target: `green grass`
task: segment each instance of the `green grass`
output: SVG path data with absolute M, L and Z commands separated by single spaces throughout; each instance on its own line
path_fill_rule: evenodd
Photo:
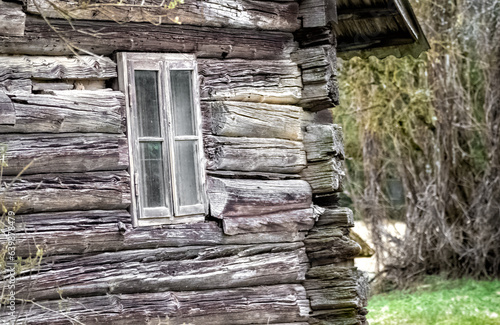
M 368 307 L 369 313 L 367 317 L 371 325 L 381 324 L 386 325 L 394 324 L 399 325 L 407 324 L 430 325 L 487 325 L 500 324 L 500 281 L 445 280 L 435 277 L 426 279 L 424 283 L 410 290 L 402 291 L 393 291 L 389 293 L 375 295 L 369 300 Z

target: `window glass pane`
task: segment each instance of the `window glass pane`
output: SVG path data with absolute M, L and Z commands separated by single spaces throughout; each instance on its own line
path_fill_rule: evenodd
M 141 197 L 143 202 L 143 207 L 162 207 L 166 206 L 165 193 L 165 181 L 162 154 L 162 142 L 140 142 L 141 175 L 140 176 Z
M 194 125 L 193 101 L 192 94 L 192 71 L 188 70 L 171 70 L 170 73 L 171 79 L 172 105 L 173 109 L 174 129 L 175 135 L 196 135 Z
M 198 170 L 197 141 L 193 140 L 194 141 L 176 141 L 175 145 L 176 155 L 176 161 L 175 161 L 177 180 L 177 198 L 179 206 L 192 205 L 201 203 L 199 195 L 200 181 L 199 183 Z
M 158 92 L 158 71 L 151 71 L 137 70 L 134 72 L 135 76 L 136 98 L 138 122 L 138 137 L 157 137 L 161 136 L 160 125 L 159 103 Z

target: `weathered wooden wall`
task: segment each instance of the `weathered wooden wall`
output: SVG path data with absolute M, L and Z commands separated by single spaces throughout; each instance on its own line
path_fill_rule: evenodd
M 108 11 L 91 8 L 76 11 L 74 2 L 55 1 L 77 18 L 71 25 L 43 1 L 37 9 L 32 0 L 27 0 L 25 12 L 20 4 L 0 2 L 2 16 L 13 24 L 0 28 L 0 143 L 7 144 L 9 166 L 4 169 L 3 181 L 12 180 L 31 160 L 36 159 L 6 193 L 0 193 L 3 202 L 9 209 L 20 203 L 17 219 L 17 256 L 28 257 L 39 247 L 45 250 L 42 264 L 17 276 L 18 298 L 37 300 L 23 309 L 19 319 L 30 324 L 71 324 L 72 318 L 87 324 L 364 324 L 363 282 L 351 262 L 360 249 L 348 236 L 349 228 L 353 226 L 352 214 L 331 204 L 341 189 L 343 151 L 340 128 L 334 125 L 328 110 L 337 103 L 335 39 L 328 26 L 333 18 L 334 2 L 327 0 L 303 1 L 232 0 L 228 2 L 187 0 L 186 5 L 162 18 L 162 25 L 151 25 L 159 9 L 140 10 L 122 7 L 111 18 Z M 210 213 L 203 223 L 132 228 L 130 215 L 130 181 L 124 95 L 105 87 L 113 84 L 117 76 L 113 55 L 117 51 L 192 53 L 197 55 Z M 71 44 L 102 57 L 82 55 L 76 59 L 62 36 Z M 50 19 L 58 34 L 40 17 L 40 11 Z M 177 15 L 185 19 L 181 26 L 172 22 Z M 109 20 L 131 21 L 120 25 Z M 14 320 L 4 314 L 1 319 Z

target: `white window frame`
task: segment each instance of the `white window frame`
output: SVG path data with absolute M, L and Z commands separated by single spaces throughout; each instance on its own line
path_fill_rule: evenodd
M 132 198 L 130 210 L 134 227 L 141 226 L 203 222 L 208 211 L 208 203 L 206 193 L 205 174 L 201 122 L 200 100 L 196 59 L 194 55 L 184 54 L 147 53 L 124 52 L 117 55 L 119 88 L 125 95 L 128 143 L 129 147 L 129 170 L 131 178 L 131 194 Z M 146 208 L 142 205 L 139 185 L 140 175 L 137 122 L 137 117 L 135 113 L 135 89 L 134 70 L 150 70 L 158 72 L 158 92 L 163 145 L 162 149 L 164 166 L 167 170 L 164 185 L 169 195 L 172 214 L 169 213 L 167 208 Z M 173 127 L 170 84 L 170 74 L 171 70 L 192 70 L 192 85 L 194 128 L 197 135 L 174 136 Z M 194 171 L 200 184 L 199 192 L 200 204 L 188 206 L 178 206 L 177 201 L 177 184 L 181 177 L 175 173 L 175 161 L 174 142 L 183 140 L 196 141 L 196 146 L 198 162 L 198 168 Z

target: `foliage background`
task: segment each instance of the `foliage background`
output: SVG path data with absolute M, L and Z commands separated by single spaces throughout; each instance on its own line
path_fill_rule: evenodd
M 377 253 L 379 269 L 383 266 L 386 278 L 400 285 L 416 275 L 445 273 L 452 276 L 498 277 L 500 270 L 500 27 L 499 19 L 500 5 L 499 0 L 421 0 L 412 2 L 432 49 L 418 58 L 407 57 L 399 59 L 392 56 L 381 60 L 372 57 L 366 61 L 356 58 L 341 63 L 339 68 L 341 105 L 333 110 L 337 120 L 344 126 L 349 180 L 345 191 L 352 200 L 357 212 L 368 224 Z M 384 225 L 394 219 L 405 221 L 407 229 L 402 239 L 387 234 Z M 395 181 L 403 185 L 404 199 L 400 206 L 390 194 L 390 183 Z

